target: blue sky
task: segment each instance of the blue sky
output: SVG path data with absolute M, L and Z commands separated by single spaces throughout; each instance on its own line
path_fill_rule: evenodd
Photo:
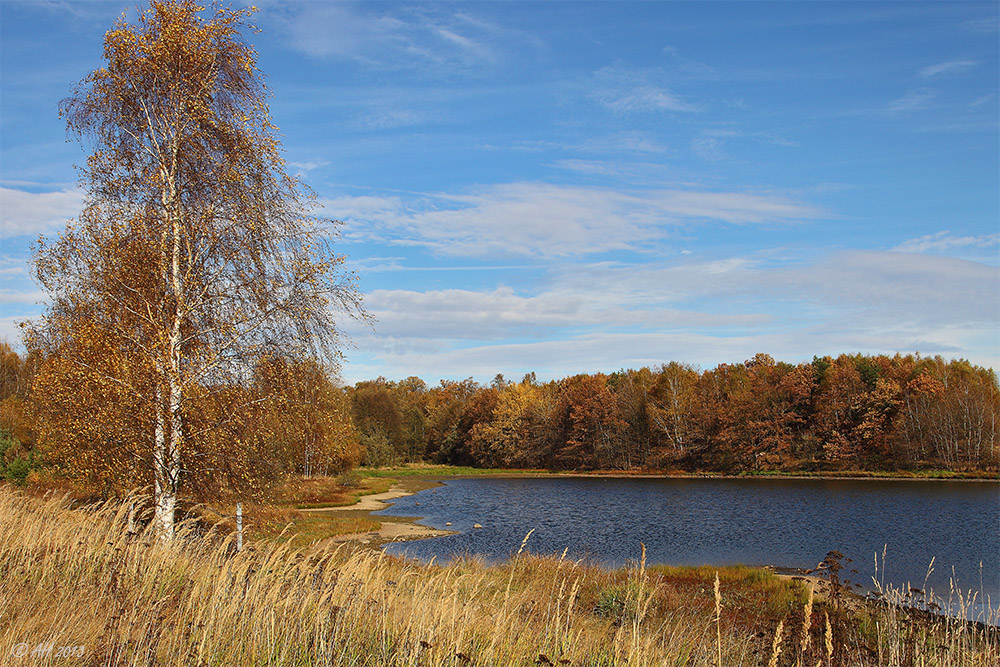
M 357 274 L 376 327 L 344 322 L 352 340 L 342 374 L 347 383 L 378 376 L 490 380 L 498 372 L 515 379 L 532 370 L 542 379 L 685 360 L 709 368 L 765 352 L 792 363 L 841 352 L 939 354 L 1000 368 L 1000 144 L 1000 34 L 996 2 L 404 3 L 262 2 L 255 37 L 290 169 L 315 190 L 328 216 L 345 221 L 340 248 Z M 30 279 L 29 247 L 38 234 L 53 235 L 81 208 L 73 164 L 84 161 L 84 148 L 67 140 L 56 106 L 100 62 L 103 34 L 133 2 L 4 2 L 0 4 L 0 336 L 16 341 L 16 322 L 42 312 L 44 297 Z

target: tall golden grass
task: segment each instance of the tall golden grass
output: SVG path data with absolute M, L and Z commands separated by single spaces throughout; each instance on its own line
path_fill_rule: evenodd
M 773 608 L 779 617 L 756 615 L 761 606 L 725 599 L 735 575 L 724 572 L 719 595 L 701 574 L 690 575 L 705 585 L 685 598 L 666 573 L 642 562 L 616 572 L 557 557 L 541 557 L 523 553 L 500 565 L 488 565 L 471 556 L 444 566 L 412 562 L 349 546 L 310 551 L 271 541 L 256 541 L 237 554 L 231 538 L 185 522 L 176 541 L 165 545 L 147 531 L 129 532 L 129 509 L 138 498 L 75 510 L 62 498 L 38 499 L 4 486 L 0 496 L 0 664 L 47 665 L 235 666 L 252 665 L 464 666 L 551 665 L 742 665 L 783 664 L 997 665 L 997 646 L 975 631 L 938 631 L 930 623 L 921 642 L 914 643 L 903 611 L 871 609 L 875 640 L 901 648 L 871 659 L 840 639 L 832 659 L 826 656 L 823 626 L 807 627 L 822 649 L 803 656 L 804 642 L 782 637 L 782 631 L 803 608 L 807 593 L 799 583 L 787 583 L 788 601 Z M 785 652 L 774 655 L 770 648 L 784 644 Z

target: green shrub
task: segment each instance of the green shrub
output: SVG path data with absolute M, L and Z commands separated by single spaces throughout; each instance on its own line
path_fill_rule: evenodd
M 35 467 L 33 454 L 29 451 L 26 457 L 20 442 L 8 430 L 0 430 L 0 479 L 4 479 L 19 485 L 24 485 L 28 474 Z
M 28 474 L 33 466 L 33 456 L 28 458 L 16 458 L 9 462 L 4 466 L 3 475 L 5 479 L 20 486 L 24 486 Z

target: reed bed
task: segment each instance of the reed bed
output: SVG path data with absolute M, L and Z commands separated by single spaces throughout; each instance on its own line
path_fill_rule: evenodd
M 697 575 L 685 584 L 640 561 L 614 572 L 561 557 L 543 557 L 520 553 L 501 565 L 489 565 L 472 556 L 443 565 L 417 563 L 350 546 L 311 550 L 291 547 L 289 542 L 256 541 L 237 553 L 231 536 L 204 531 L 192 522 L 182 524 L 179 538 L 167 544 L 129 520 L 138 498 L 76 510 L 63 498 L 36 499 L 5 486 L 0 489 L 0 663 L 15 665 L 241 666 L 246 665 L 470 666 L 561 665 L 854 665 L 996 665 L 998 654 L 985 632 L 938 629 L 930 622 L 920 641 L 914 641 L 905 613 L 888 606 L 873 607 L 864 627 L 835 617 L 849 631 L 825 629 L 801 583 L 787 583 L 788 601 L 763 606 L 726 600 L 739 575 L 724 572 L 719 586 Z M 850 638 L 866 636 L 886 644 L 886 663 L 850 645 Z M 797 627 L 813 640 L 784 636 Z

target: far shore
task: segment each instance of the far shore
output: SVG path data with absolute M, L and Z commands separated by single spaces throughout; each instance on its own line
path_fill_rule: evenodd
M 607 472 L 568 472 L 538 473 L 507 473 L 445 477 L 451 479 L 488 477 L 527 478 L 551 478 L 555 477 L 576 478 L 641 479 L 698 479 L 756 481 L 771 480 L 777 481 L 800 480 L 831 481 L 887 481 L 920 482 L 928 481 L 939 482 L 1000 482 L 1000 475 L 987 477 L 926 477 L 858 475 L 815 474 L 799 474 L 789 473 L 752 475 L 697 473 L 629 473 Z
M 784 480 L 793 479 L 820 480 L 933 481 L 989 481 L 1000 482 L 1000 472 L 981 471 L 938 475 L 922 475 L 908 471 L 840 471 L 818 472 L 796 471 L 764 471 L 733 474 L 727 473 L 673 471 L 666 472 L 601 470 L 589 471 L 555 471 L 535 469 L 510 469 L 464 468 L 445 465 L 423 464 L 408 464 L 402 467 L 359 469 L 362 475 L 384 477 L 441 479 L 488 478 L 589 478 L 686 479 Z

